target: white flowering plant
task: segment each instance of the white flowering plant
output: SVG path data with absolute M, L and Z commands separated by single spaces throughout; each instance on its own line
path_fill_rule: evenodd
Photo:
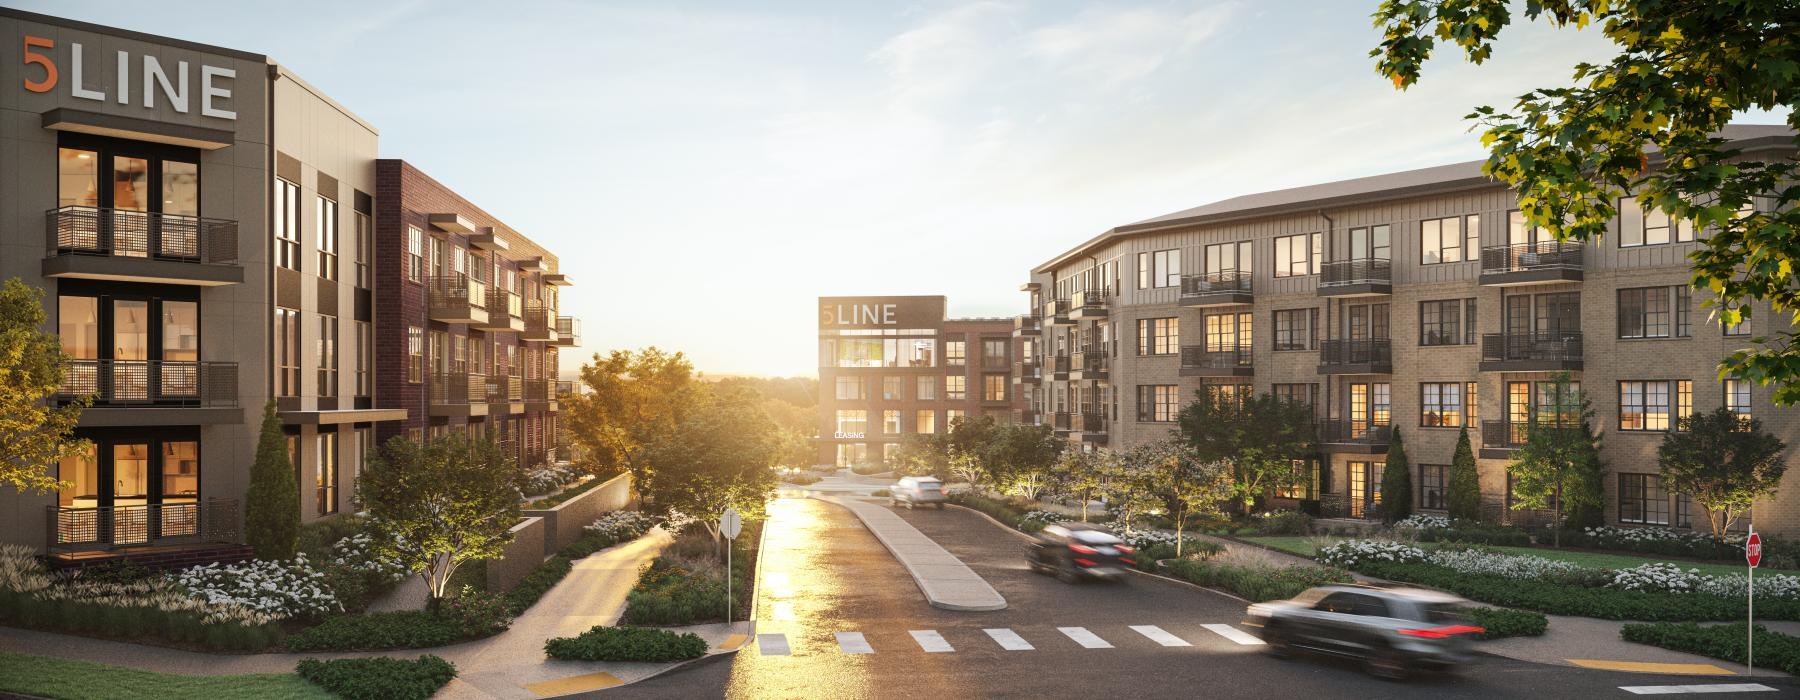
M 230 565 L 215 563 L 193 567 L 169 574 L 168 579 L 189 596 L 212 605 L 241 606 L 279 619 L 292 618 L 315 619 L 334 612 L 342 612 L 344 608 L 326 582 L 326 574 L 312 566 L 303 553 L 291 560 L 281 561 L 258 560 Z
M 1674 593 L 1701 593 L 1724 597 L 1744 596 L 1748 588 L 1748 576 L 1734 574 L 1723 576 L 1705 575 L 1694 569 L 1684 570 L 1674 563 L 1659 562 L 1613 571 L 1609 587 L 1625 590 Z M 1755 583 L 1755 595 L 1759 597 L 1793 599 L 1800 599 L 1800 577 L 1782 574 L 1759 576 Z
M 391 583 L 398 582 L 412 573 L 404 564 L 394 559 L 381 557 L 373 549 L 373 535 L 367 531 L 361 531 L 347 536 L 334 543 L 330 550 L 331 564 L 360 572 L 370 578 Z
M 1422 563 L 1427 559 L 1424 550 L 1408 544 L 1385 540 L 1344 540 L 1317 548 L 1315 559 L 1328 566 L 1351 569 L 1366 563 L 1382 562 L 1397 563 Z
M 615 542 L 627 541 L 641 536 L 660 523 L 661 519 L 633 510 L 618 510 L 606 513 L 592 523 L 583 528 L 588 532 L 605 537 Z
M 1411 529 L 1445 529 L 1453 526 L 1453 520 L 1447 516 L 1426 514 L 1413 514 L 1395 523 L 1394 528 Z
M 582 475 L 573 469 L 551 465 L 532 470 L 526 476 L 523 492 L 527 495 L 532 496 L 548 494 L 579 479 Z
M 1039 529 L 1043 526 L 1068 521 L 1067 516 L 1043 510 L 1033 510 L 1025 513 L 1020 519 L 1018 524 L 1020 529 L 1031 530 Z

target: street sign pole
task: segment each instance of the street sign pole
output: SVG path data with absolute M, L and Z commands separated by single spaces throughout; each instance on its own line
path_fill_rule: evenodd
M 727 569 L 726 591 L 727 597 L 727 610 L 726 623 L 728 627 L 733 623 L 732 610 L 735 593 L 734 586 L 735 582 L 732 576 L 732 552 L 734 539 L 740 534 L 742 524 L 740 515 L 734 508 L 728 507 L 721 515 L 719 521 L 719 532 L 728 540 L 726 549 Z
M 1747 675 L 1754 675 L 1754 571 L 1759 566 L 1762 555 L 1762 543 L 1752 524 L 1746 541 L 1747 583 Z

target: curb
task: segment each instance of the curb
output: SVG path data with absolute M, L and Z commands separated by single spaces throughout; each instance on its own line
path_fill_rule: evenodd
M 907 561 L 883 535 L 874 528 L 870 528 L 867 522 L 858 511 L 834 497 L 823 497 L 816 494 L 810 497 L 830 503 L 851 512 L 871 535 L 875 536 L 890 553 L 893 558 L 905 568 L 914 581 L 916 585 L 925 596 L 927 603 L 933 607 L 941 609 L 962 612 L 985 612 L 1006 609 L 1007 605 L 1005 599 L 979 576 L 975 575 L 977 579 L 1000 599 L 999 604 L 967 605 L 945 602 L 934 599 L 931 594 L 927 591 L 923 582 L 911 563 Z M 945 554 L 965 568 L 969 567 L 959 559 L 944 550 Z M 944 549 L 933 540 L 932 544 Z M 874 507 L 881 507 L 871 504 L 865 504 Z M 921 537 L 925 537 L 923 533 L 919 533 Z M 913 526 L 906 524 L 909 528 Z M 971 569 L 970 574 L 974 575 Z M 912 529 L 917 532 L 916 528 Z

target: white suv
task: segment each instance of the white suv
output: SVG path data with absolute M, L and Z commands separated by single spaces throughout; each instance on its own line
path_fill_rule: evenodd
M 920 477 L 904 477 L 890 489 L 890 506 L 897 506 L 903 504 L 911 510 L 921 504 L 934 505 L 939 509 L 943 509 L 946 498 L 942 482 L 934 477 L 922 476 Z

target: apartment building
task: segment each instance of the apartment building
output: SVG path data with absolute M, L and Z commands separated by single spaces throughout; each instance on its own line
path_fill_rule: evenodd
M 0 62 L 0 194 L 0 278 L 19 277 L 44 290 L 49 332 L 59 333 L 71 362 L 59 402 L 93 396 L 76 432 L 93 443 L 89 455 L 58 464 L 57 475 L 71 487 L 45 496 L 0 490 L 0 539 L 36 547 L 62 562 L 100 561 L 125 554 L 162 563 L 242 557 L 242 504 L 264 404 L 276 401 L 299 481 L 304 520 L 328 517 L 347 508 L 361 458 L 374 426 L 406 415 L 373 407 L 369 336 L 375 305 L 367 237 L 378 135 L 375 129 L 274 61 L 262 55 L 0 8 L 0 41 L 18 54 Z
M 846 466 L 889 459 L 908 434 L 944 433 L 960 417 L 988 416 L 1002 422 L 1012 421 L 1024 408 L 1013 380 L 1014 361 L 1019 355 L 1012 318 L 946 318 L 945 296 L 819 297 L 819 333 L 820 355 L 818 463 Z
M 377 194 L 374 222 L 376 287 L 384 303 L 375 325 L 377 406 L 407 414 L 407 419 L 383 424 L 376 437 L 382 440 L 404 433 L 416 438 L 457 432 L 491 438 L 522 465 L 532 466 L 558 460 L 563 446 L 557 424 L 558 398 L 573 386 L 558 383 L 558 349 L 579 344 L 580 321 L 558 313 L 558 290 L 572 281 L 560 271 L 557 257 L 404 160 L 385 159 L 374 162 Z
M 1593 405 L 1608 467 L 1606 518 L 1617 524 L 1682 527 L 1704 522 L 1687 498 L 1666 489 L 1657 474 L 1656 447 L 1681 416 L 1724 406 L 1758 418 L 1791 445 L 1800 445 L 1796 411 L 1771 405 L 1769 388 L 1717 377 L 1718 360 L 1787 322 L 1766 311 L 1742 327 L 1722 327 L 1701 307 L 1704 292 L 1689 290 L 1685 256 L 1705 234 L 1628 200 L 1604 239 L 1564 244 L 1524 224 L 1514 192 L 1482 175 L 1478 161 L 1238 197 L 1114 228 L 1043 263 L 1024 286 L 1031 310 L 1016 322 L 1021 334 L 1039 333 L 1038 375 L 1020 374 L 1030 409 L 1048 414 L 1058 434 L 1088 446 L 1121 450 L 1169 435 L 1180 408 L 1201 392 L 1214 396 L 1271 393 L 1313 405 L 1322 447 L 1307 479 L 1278 489 L 1278 503 L 1337 517 L 1371 517 L 1382 498 L 1408 497 L 1423 513 L 1442 510 L 1457 433 L 1466 425 L 1477 450 L 1485 510 L 1494 518 L 1519 522 L 1544 515 L 1512 510 L 1506 466 L 1535 410 L 1551 401 L 1550 378 L 1567 370 Z M 1733 126 L 1724 133 L 1747 158 L 1793 157 L 1794 133 L 1782 126 Z M 1413 494 L 1380 494 L 1383 459 L 1395 430 L 1402 432 L 1413 467 Z M 1759 530 L 1800 532 L 1800 498 L 1787 489 L 1753 510 Z

